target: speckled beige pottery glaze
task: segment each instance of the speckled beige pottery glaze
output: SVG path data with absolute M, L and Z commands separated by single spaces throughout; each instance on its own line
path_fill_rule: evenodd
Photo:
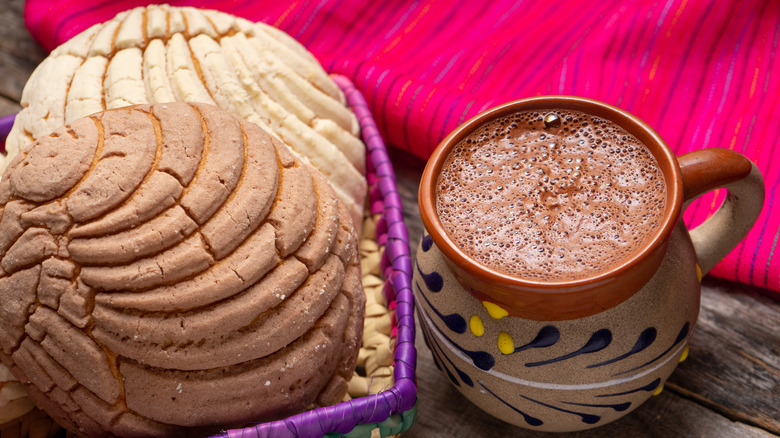
M 466 122 L 443 140 L 427 164 L 420 187 L 420 209 L 426 230 L 417 252 L 413 286 L 423 334 L 438 367 L 462 394 L 491 415 L 518 426 L 545 431 L 574 431 L 592 428 L 619 419 L 662 390 L 663 384 L 687 353 L 687 344 L 698 317 L 701 278 L 745 236 L 760 212 L 764 196 L 763 181 L 757 167 L 742 155 L 724 149 L 705 149 L 676 158 L 658 134 L 639 119 L 619 109 L 597 101 L 572 96 L 544 96 L 512 102 L 487 111 Z M 490 269 L 469 257 L 448 238 L 435 211 L 436 184 L 441 167 L 452 147 L 485 123 L 520 110 L 579 110 L 614 122 L 648 146 L 664 175 L 667 189 L 666 213 L 652 240 L 624 263 L 586 279 L 551 282 L 542 282 L 512 277 Z M 700 195 L 717 188 L 726 188 L 729 192 L 719 211 L 689 233 L 680 218 L 685 205 Z

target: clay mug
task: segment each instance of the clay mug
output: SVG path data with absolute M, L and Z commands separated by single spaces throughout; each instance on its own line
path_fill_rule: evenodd
M 413 285 L 423 335 L 438 367 L 465 397 L 491 415 L 518 426 L 541 431 L 574 431 L 592 428 L 619 419 L 662 390 L 663 383 L 687 354 L 687 344 L 698 318 L 701 278 L 743 239 L 759 215 L 764 199 L 764 184 L 758 168 L 744 156 L 726 149 L 704 149 L 676 157 L 656 132 L 638 118 L 618 108 L 594 100 L 568 96 L 542 96 L 512 102 L 487 110 L 461 125 L 441 142 L 424 169 L 419 192 L 420 209 L 425 231 L 417 251 Z M 453 147 L 484 124 L 521 111 L 539 111 L 541 115 L 548 111 L 574 110 L 612 122 L 638 139 L 652 153 L 666 183 L 666 206 L 662 217 L 646 243 L 621 264 L 581 279 L 542 281 L 504 274 L 476 261 L 455 244 L 443 226 L 436 209 L 437 182 L 444 163 Z M 720 210 L 689 232 L 681 219 L 682 211 L 694 198 L 720 187 L 728 190 Z

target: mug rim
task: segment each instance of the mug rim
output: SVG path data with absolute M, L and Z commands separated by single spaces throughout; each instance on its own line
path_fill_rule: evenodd
M 422 175 L 418 196 L 420 212 L 424 227 L 444 256 L 445 260 L 461 284 L 481 301 L 488 300 L 500 305 L 511 315 L 539 319 L 569 319 L 593 314 L 614 306 L 627 299 L 642 287 L 654 274 L 661 262 L 670 236 L 679 219 L 683 201 L 683 194 L 679 164 L 674 154 L 658 133 L 645 122 L 627 111 L 600 101 L 579 96 L 549 95 L 515 100 L 491 108 L 476 115 L 459 126 L 442 140 L 429 158 Z M 489 122 L 506 115 L 529 110 L 565 110 L 574 110 L 605 119 L 616 124 L 634 136 L 649 149 L 663 174 L 666 185 L 666 206 L 663 218 L 653 234 L 640 249 L 617 265 L 584 278 L 555 281 L 541 281 L 513 276 L 488 267 L 466 254 L 449 236 L 443 226 L 436 210 L 436 187 L 441 170 L 451 150 L 467 136 Z

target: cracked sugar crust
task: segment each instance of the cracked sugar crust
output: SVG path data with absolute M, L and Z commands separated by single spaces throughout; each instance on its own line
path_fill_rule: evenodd
M 356 234 L 346 207 L 323 175 L 295 158 L 283 144 L 258 127 L 209 104 L 168 103 L 125 107 L 79 119 L 36 141 L 11 162 L 0 183 L 0 359 L 26 387 L 32 399 L 69 430 L 86 436 L 177 436 L 196 429 L 281 418 L 314 405 L 340 402 L 355 368 L 362 333 L 365 301 L 360 275 Z
M 261 127 L 291 147 L 301 160 L 314 165 L 329 179 L 338 195 L 346 205 L 357 228 L 361 225 L 366 188 L 365 173 L 365 146 L 357 136 L 359 128 L 354 114 L 345 106 L 343 94 L 312 55 L 299 43 L 283 32 L 265 24 L 252 22 L 217 11 L 164 5 L 149 5 L 121 13 L 111 20 L 91 27 L 54 50 L 33 73 L 23 91 L 21 102 L 23 109 L 18 115 L 6 142 L 9 161 L 34 141 L 47 135 L 62 125 L 104 110 L 133 105 L 177 101 L 206 103 L 218 106 Z M 171 173 L 179 179 L 187 176 Z

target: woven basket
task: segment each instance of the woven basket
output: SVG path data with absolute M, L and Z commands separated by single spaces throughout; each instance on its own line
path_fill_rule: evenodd
M 378 438 L 396 435 L 408 429 L 415 422 L 417 394 L 415 373 L 416 357 L 414 338 L 413 296 L 411 289 L 412 268 L 407 230 L 403 221 L 402 205 L 396 186 L 394 172 L 385 147 L 372 116 L 362 95 L 346 77 L 333 75 L 333 79 L 344 91 L 348 104 L 356 114 L 367 149 L 367 178 L 370 190 L 360 247 L 363 282 L 367 297 L 366 318 L 363 341 L 358 360 L 358 368 L 349 386 L 349 394 L 344 402 L 333 406 L 317 408 L 284 419 L 226 431 L 211 438 L 312 437 Z M 25 437 L 35 421 L 36 429 L 47 429 L 40 436 L 51 436 L 52 430 L 43 424 L 46 420 L 40 411 L 33 412 L 14 421 L 13 427 L 6 429 L 9 438 Z M 4 117 L 0 122 L 0 138 L 4 139 L 13 119 Z M 0 424 L 0 438 L 6 438 L 3 429 Z

